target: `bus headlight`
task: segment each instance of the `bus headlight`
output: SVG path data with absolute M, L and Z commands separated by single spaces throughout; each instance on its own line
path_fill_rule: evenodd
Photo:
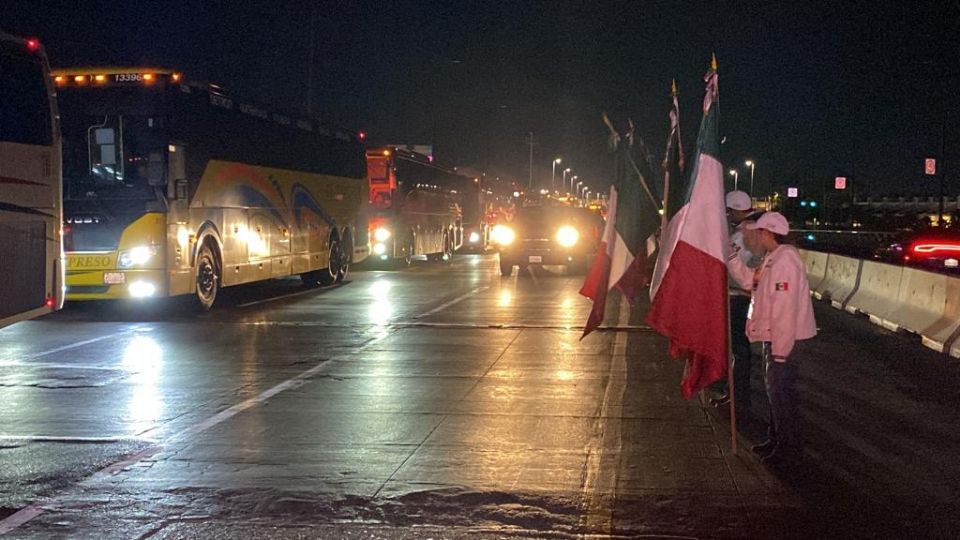
M 513 243 L 516 238 L 516 234 L 513 229 L 505 225 L 496 225 L 491 232 L 491 236 L 494 242 L 502 246 L 507 246 Z
M 128 250 L 121 251 L 118 257 L 118 264 L 119 268 L 128 268 L 146 264 L 157 252 L 156 248 L 152 246 L 138 246 Z
M 373 247 L 373 251 L 375 255 L 384 255 L 386 252 L 386 246 L 382 243 L 376 243 Z
M 378 227 L 374 232 L 374 239 L 378 242 L 384 242 L 391 237 L 391 232 L 389 229 L 382 227 Z
M 572 247 L 579 241 L 579 233 L 576 228 L 568 225 L 563 226 L 557 231 L 556 238 L 557 243 L 564 247 Z
M 479 242 L 480 238 L 480 234 L 474 231 L 470 233 L 469 238 L 469 242 L 471 243 L 475 243 Z

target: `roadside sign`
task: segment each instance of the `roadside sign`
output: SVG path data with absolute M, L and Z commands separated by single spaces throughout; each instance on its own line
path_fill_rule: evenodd
M 931 176 L 936 175 L 936 159 L 932 158 L 926 158 L 924 161 L 924 170 L 925 174 Z
M 787 192 L 787 197 L 790 198 L 797 198 L 798 196 L 798 188 L 796 187 L 788 187 Z
M 835 178 L 835 189 L 839 190 L 843 190 L 846 188 L 847 178 L 845 177 L 839 176 Z

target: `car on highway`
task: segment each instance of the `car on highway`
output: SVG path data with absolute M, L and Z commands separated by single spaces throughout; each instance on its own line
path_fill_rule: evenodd
M 918 267 L 930 270 L 952 273 L 960 272 L 960 227 L 953 227 L 943 228 L 932 227 L 920 230 L 902 233 L 891 242 L 874 251 L 874 259 L 879 261 Z
M 586 271 L 598 247 L 603 227 L 602 218 L 582 208 L 549 204 L 528 204 L 517 210 L 511 221 L 494 226 L 491 232 L 492 241 L 499 249 L 499 264 L 502 277 L 511 275 L 514 266 L 519 267 L 521 275 L 527 266 L 559 265 L 566 266 L 569 272 L 581 273 Z

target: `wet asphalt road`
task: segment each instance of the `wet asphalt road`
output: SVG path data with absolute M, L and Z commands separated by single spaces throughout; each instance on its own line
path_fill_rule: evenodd
M 206 316 L 191 315 L 181 301 L 137 307 L 97 304 L 72 305 L 59 314 L 0 330 L 0 517 L 11 538 L 444 538 L 559 537 L 660 535 L 698 538 L 955 537 L 960 503 L 960 373 L 955 362 L 922 348 L 914 339 L 880 330 L 863 320 L 817 305 L 821 330 L 816 357 L 804 359 L 802 392 L 809 443 L 805 462 L 792 469 L 765 469 L 747 451 L 731 454 L 726 413 L 678 398 L 682 365 L 666 356 L 666 342 L 642 326 L 643 305 L 631 312 L 613 295 L 607 308 L 607 330 L 578 341 L 591 304 L 576 294 L 583 279 L 553 269 L 501 279 L 494 255 L 456 257 L 452 263 L 423 263 L 399 272 L 359 271 L 343 286 L 305 291 L 295 279 L 227 290 L 223 305 Z M 762 438 L 761 378 L 754 372 L 755 409 L 741 423 L 741 446 Z

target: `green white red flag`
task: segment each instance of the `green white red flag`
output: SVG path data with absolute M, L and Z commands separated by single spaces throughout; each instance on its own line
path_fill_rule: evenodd
M 593 306 L 584 330 L 583 338 L 603 322 L 607 292 L 616 287 L 633 306 L 645 286 L 649 284 L 652 271 L 652 254 L 655 249 L 655 234 L 660 225 L 659 209 L 648 187 L 652 179 L 649 167 L 645 157 L 638 168 L 630 155 L 633 143 L 632 123 L 628 133 L 621 135 L 608 123 L 613 133 L 616 149 L 616 179 L 610 190 L 607 219 L 599 248 L 581 290 L 580 294 L 593 300 Z M 638 141 L 641 152 L 645 153 L 642 141 Z
M 726 255 L 729 249 L 723 186 L 723 168 L 719 158 L 718 81 L 715 61 L 706 75 L 706 93 L 703 104 L 703 117 L 698 138 L 693 170 L 685 202 L 670 221 L 663 235 L 650 289 L 652 305 L 646 319 L 650 326 L 670 340 L 670 352 L 674 357 L 683 356 L 688 358 L 682 386 L 682 396 L 688 399 L 701 389 L 726 376 L 728 367 L 729 345 Z

